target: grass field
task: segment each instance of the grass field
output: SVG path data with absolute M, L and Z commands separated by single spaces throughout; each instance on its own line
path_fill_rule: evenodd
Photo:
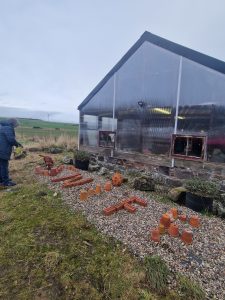
M 76 138 L 78 133 L 78 125 L 76 124 L 65 123 L 55 122 L 50 122 L 34 119 L 25 119 L 21 118 L 19 119 L 18 119 L 20 126 L 16 129 L 16 133 L 23 139 L 35 137 L 58 137 L 62 135 L 64 135 Z
M 58 137 L 62 135 L 70 136 L 71 137 L 77 137 L 78 129 L 78 125 L 69 124 L 63 123 L 52 122 L 48 122 L 40 120 L 24 119 L 19 119 L 20 126 L 16 129 L 16 133 L 20 135 L 22 138 L 39 137 Z
M 54 129 L 56 128 L 61 129 L 70 130 L 74 130 L 74 126 L 76 129 L 77 125 L 77 124 L 66 123 L 54 122 L 49 122 L 37 119 L 27 119 L 22 118 L 18 119 L 19 122 L 21 127 L 32 127 L 34 126 L 43 128 Z

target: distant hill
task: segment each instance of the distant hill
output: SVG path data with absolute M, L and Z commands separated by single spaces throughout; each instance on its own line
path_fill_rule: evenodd
M 74 128 L 78 128 L 78 124 L 75 124 L 63 122 L 50 122 L 38 119 L 26 118 L 17 118 L 17 119 L 19 122 L 19 128 L 48 128 L 57 129 L 74 130 Z M 0 120 L 4 119 L 8 119 L 5 117 L 0 117 Z
M 67 123 L 78 123 L 78 121 L 75 117 L 75 111 L 74 114 L 70 114 L 58 112 L 48 111 L 50 112 L 40 111 L 30 110 L 26 109 L 0 106 L 0 117 L 12 118 L 13 117 L 19 118 L 34 119 L 44 120 L 47 121 L 47 120 L 51 121 Z
M 36 128 L 34 127 L 46 128 L 61 129 L 74 130 L 74 127 L 76 127 L 79 125 L 75 124 L 59 122 L 51 122 L 45 121 L 38 119 L 31 119 L 21 118 L 17 118 L 20 124 L 20 127 L 24 127 L 29 128 L 27 127 Z

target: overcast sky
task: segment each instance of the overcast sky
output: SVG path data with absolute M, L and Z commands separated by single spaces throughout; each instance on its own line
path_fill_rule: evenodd
M 225 61 L 225 0 L 86 0 L 0 0 L 0 106 L 15 107 L 49 112 L 55 111 L 63 114 L 52 116 L 61 120 L 78 121 L 78 114 L 76 108 L 89 93 L 105 75 L 146 30 L 175 42 L 199 51 Z

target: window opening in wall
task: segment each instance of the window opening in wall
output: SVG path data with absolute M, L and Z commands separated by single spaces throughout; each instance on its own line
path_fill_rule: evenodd
M 99 147 L 109 148 L 114 149 L 115 147 L 116 136 L 116 132 L 112 131 L 99 131 Z
M 202 136 L 184 135 L 179 135 L 173 134 L 172 137 L 171 156 L 174 157 L 183 159 L 194 160 L 204 160 L 206 156 L 206 136 Z

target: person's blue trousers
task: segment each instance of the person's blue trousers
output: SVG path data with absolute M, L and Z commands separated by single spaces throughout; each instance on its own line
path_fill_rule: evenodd
M 9 165 L 9 161 L 4 159 L 1 159 L 0 157 L 0 183 L 4 185 L 6 185 L 9 181 L 9 173 L 8 169 Z

